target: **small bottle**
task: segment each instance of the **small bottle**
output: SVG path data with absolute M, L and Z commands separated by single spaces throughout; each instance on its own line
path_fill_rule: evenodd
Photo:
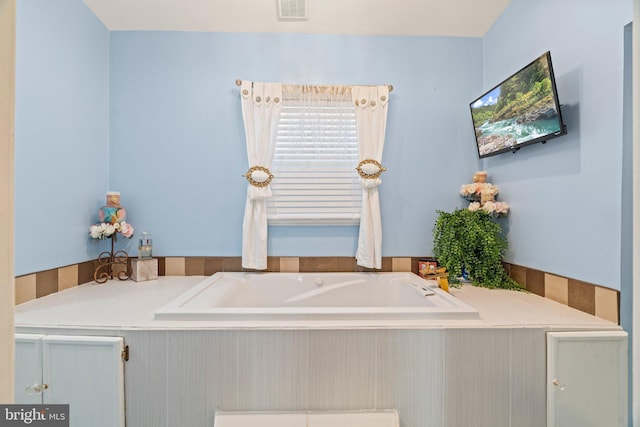
M 151 234 L 147 232 L 143 232 L 143 236 L 139 239 L 138 252 L 138 259 L 152 259 L 152 243 Z

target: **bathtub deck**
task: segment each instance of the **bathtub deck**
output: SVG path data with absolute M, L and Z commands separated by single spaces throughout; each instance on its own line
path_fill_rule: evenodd
M 566 329 L 618 329 L 615 324 L 530 293 L 479 288 L 467 285 L 450 291 L 459 299 L 478 309 L 481 318 L 474 320 L 397 320 L 377 321 L 373 320 L 359 321 L 272 321 L 268 322 L 236 321 L 194 321 L 154 320 L 154 311 L 204 279 L 203 275 L 182 277 L 161 277 L 157 280 L 146 282 L 120 281 L 112 280 L 102 285 L 88 283 L 16 306 L 15 315 L 16 330 L 21 333 L 42 329 L 67 329 L 76 330 L 89 329 L 112 330 L 147 329 L 297 329 L 374 328 L 378 329 L 417 328 L 463 328 L 544 327 Z
M 535 295 L 510 291 L 497 291 L 467 286 L 451 290 L 457 297 L 480 310 L 480 319 L 474 320 L 302 322 L 240 322 L 154 321 L 154 311 L 201 281 L 204 277 L 188 277 L 162 277 L 154 282 L 111 281 L 103 285 L 87 284 L 18 305 L 15 314 L 17 332 L 50 334 L 120 336 L 128 344 L 131 356 L 125 367 L 126 424 L 138 427 L 213 426 L 216 411 L 306 411 L 323 410 L 350 411 L 397 409 L 403 427 L 439 426 L 448 427 L 484 426 L 535 427 L 546 425 L 546 335 L 548 331 L 571 330 L 620 330 L 620 326 Z

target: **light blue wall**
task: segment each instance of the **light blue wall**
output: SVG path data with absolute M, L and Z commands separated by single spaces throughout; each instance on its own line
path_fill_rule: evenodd
M 109 103 L 109 32 L 81 0 L 20 0 L 17 5 L 15 164 L 15 274 L 20 275 L 75 263 L 95 258 L 100 248 L 88 239 L 88 227 L 93 221 L 108 189 L 109 147 L 108 107 Z
M 291 34 L 238 34 L 155 32 L 114 32 L 111 36 L 111 189 L 120 191 L 130 219 L 138 231 L 149 230 L 154 236 L 154 254 L 165 256 L 237 256 L 241 254 L 241 230 L 247 183 L 241 176 L 248 168 L 238 90 L 235 79 L 297 83 L 393 84 L 383 164 L 388 168 L 381 188 L 384 256 L 430 254 L 432 243 L 431 232 L 437 209 L 452 209 L 461 203 L 458 188 L 478 165 L 467 103 L 481 90 L 481 39 L 457 38 L 313 35 Z M 271 227 L 269 241 L 270 256 L 299 255 L 351 256 L 355 255 L 357 227 Z
M 80 0 L 22 0 L 18 9 L 18 63 L 16 125 L 16 271 L 18 275 L 93 259 L 105 247 L 87 239 L 87 226 L 92 223 L 108 189 L 120 191 L 135 230 L 153 232 L 156 256 L 239 256 L 246 182 L 240 176 L 247 166 L 236 78 L 297 83 L 393 84 L 383 164 L 388 168 L 381 191 L 384 233 L 383 256 L 430 254 L 431 232 L 437 209 L 450 210 L 463 204 L 457 190 L 477 168 L 485 168 L 501 190 L 501 198 L 513 204 L 508 226 L 511 247 L 507 261 L 620 289 L 621 228 L 623 27 L 632 19 L 630 1 L 514 1 L 483 39 L 415 37 L 155 32 L 108 32 Z M 467 103 L 546 50 L 551 50 L 569 135 L 483 161 L 477 160 Z M 271 227 L 269 249 L 271 255 L 354 255 L 357 227 Z M 135 255 L 135 240 L 125 245 Z
M 568 130 L 568 135 L 540 144 L 525 147 L 515 154 L 508 153 L 484 160 L 484 168 L 488 170 L 491 180 L 501 188 L 501 198 L 513 205 L 509 220 L 509 239 L 511 247 L 506 259 L 514 263 L 620 290 L 622 162 L 623 146 L 623 105 L 624 27 L 632 20 L 632 2 L 628 0 L 599 1 L 595 0 L 538 0 L 513 0 L 483 40 L 484 87 L 489 89 L 547 50 L 551 52 L 563 114 Z

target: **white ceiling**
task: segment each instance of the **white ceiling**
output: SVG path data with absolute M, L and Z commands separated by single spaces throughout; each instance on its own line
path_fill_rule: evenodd
M 482 37 L 508 5 L 511 0 L 307 0 L 308 19 L 304 21 L 279 21 L 277 15 L 277 0 L 83 0 L 109 30 L 233 32 L 265 32 L 347 34 L 476 37 Z

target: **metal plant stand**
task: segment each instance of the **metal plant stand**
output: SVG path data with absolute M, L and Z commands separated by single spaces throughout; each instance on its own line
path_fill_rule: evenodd
M 105 283 L 108 280 L 116 277 L 120 280 L 129 280 L 131 273 L 128 261 L 128 256 L 127 252 L 123 250 L 115 251 L 114 246 L 116 239 L 116 232 L 110 236 L 111 242 L 111 251 L 105 251 L 100 254 L 98 258 L 98 265 L 94 272 L 94 281 L 99 284 Z M 117 269 L 120 271 L 114 272 L 114 267 L 119 265 L 124 266 L 124 269 Z

